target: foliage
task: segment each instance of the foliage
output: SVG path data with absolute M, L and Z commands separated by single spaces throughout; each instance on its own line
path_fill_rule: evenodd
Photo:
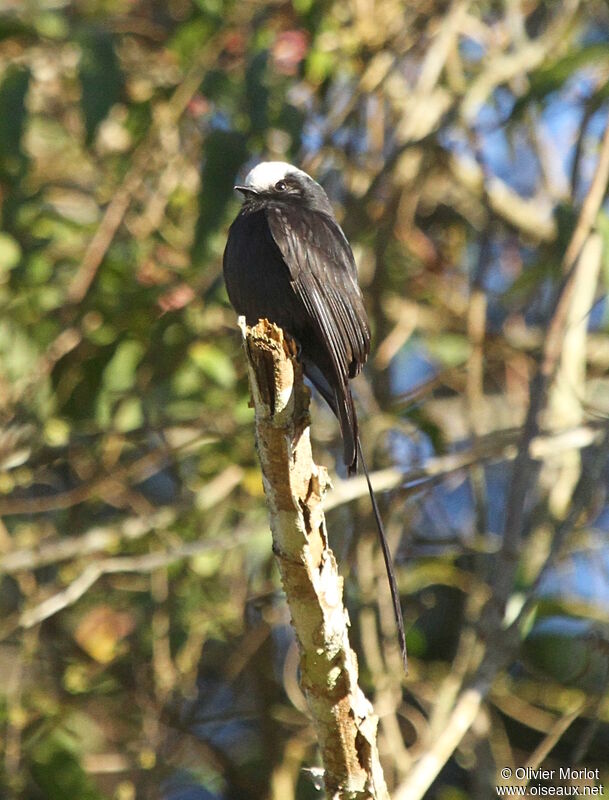
M 548 385 L 540 392 L 534 378 L 552 340 L 558 288 L 572 265 L 565 255 L 600 163 L 607 112 L 609 15 L 601 2 L 415 2 L 238 4 L 216 0 L 174 0 L 170 3 L 63 1 L 9 4 L 0 17 L 0 709 L 3 749 L 0 777 L 6 796 L 37 798 L 310 798 L 319 796 L 306 769 L 316 764 L 315 742 L 297 685 L 295 647 L 272 559 L 239 336 L 220 276 L 227 227 L 239 207 L 231 187 L 262 156 L 297 162 L 324 183 L 355 250 L 374 333 L 373 357 L 357 387 L 365 448 L 375 468 L 396 466 L 398 477 L 383 497 L 383 511 L 392 534 L 409 638 L 412 674 L 403 683 L 383 569 L 367 499 L 342 500 L 350 486 L 337 477 L 329 532 L 341 562 L 364 686 L 380 714 L 379 747 L 394 797 L 418 797 L 411 782 L 421 756 L 436 746 L 469 686 L 481 690 L 474 720 L 449 752 L 426 797 L 489 797 L 501 767 L 531 765 L 601 768 L 600 782 L 609 782 L 606 449 L 608 347 L 606 315 L 607 213 L 597 206 L 578 250 L 579 276 Z M 316 460 L 333 467 L 341 452 L 336 423 L 321 405 L 314 412 Z M 539 399 L 542 412 L 525 426 L 526 411 Z

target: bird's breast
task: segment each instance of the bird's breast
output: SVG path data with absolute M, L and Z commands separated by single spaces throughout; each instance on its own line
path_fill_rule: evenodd
M 291 334 L 297 336 L 304 320 L 304 310 L 298 301 L 291 285 L 289 271 L 273 239 L 263 210 L 244 210 L 238 216 L 230 229 L 224 257 L 224 276 L 229 298 L 237 313 L 245 316 L 248 324 L 253 325 L 262 317 L 278 325 Z

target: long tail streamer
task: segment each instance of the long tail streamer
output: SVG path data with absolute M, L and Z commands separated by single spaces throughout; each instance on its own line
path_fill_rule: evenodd
M 360 440 L 358 435 L 357 440 L 357 446 L 362 467 L 365 475 L 377 528 L 391 593 L 394 614 L 397 627 L 400 649 L 405 671 L 408 672 L 406 640 L 400 600 L 392 558 L 376 498 L 370 479 Z

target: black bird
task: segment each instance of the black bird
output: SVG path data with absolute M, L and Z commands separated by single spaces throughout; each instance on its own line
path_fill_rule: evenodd
M 370 482 L 359 439 L 357 417 L 348 381 L 359 373 L 368 356 L 370 348 L 370 331 L 351 247 L 336 219 L 324 189 L 305 172 L 285 162 L 262 162 L 250 171 L 243 184 L 235 187 L 245 198 L 240 212 L 230 228 L 224 255 L 224 275 L 229 299 L 238 314 L 245 316 L 248 326 L 265 318 L 279 326 L 298 342 L 305 375 L 325 399 L 339 421 L 343 443 L 343 456 L 349 475 L 356 474 L 359 457 L 366 476 L 389 580 L 403 659 L 406 666 L 406 647 L 401 610 L 391 557 L 375 497 Z

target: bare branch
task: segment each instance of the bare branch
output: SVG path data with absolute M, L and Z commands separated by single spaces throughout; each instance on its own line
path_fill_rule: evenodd
M 158 472 L 166 466 L 170 454 L 181 452 L 195 445 L 202 445 L 213 442 L 216 438 L 195 433 L 192 439 L 183 442 L 170 449 L 164 444 L 135 459 L 130 463 L 118 466 L 113 473 L 97 476 L 70 489 L 50 496 L 28 497 L 9 497 L 0 500 L 0 516 L 10 515 L 42 513 L 69 508 L 85 501 L 96 495 L 108 492 L 116 493 L 125 489 L 129 484 L 142 482 Z
M 102 575 L 127 572 L 151 572 L 180 560 L 213 550 L 224 550 L 237 546 L 252 537 L 251 528 L 233 534 L 230 538 L 224 537 L 218 539 L 188 543 L 166 552 L 158 551 L 142 555 L 110 558 L 94 562 L 88 565 L 79 576 L 64 589 L 23 612 L 19 618 L 18 624 L 25 628 L 30 628 L 75 603 L 89 590 Z
M 563 267 L 567 275 L 558 293 L 553 314 L 549 322 L 540 365 L 530 385 L 530 404 L 522 431 L 506 506 L 507 510 L 503 542 L 495 572 L 493 597 L 484 607 L 480 623 L 480 634 L 486 641 L 486 650 L 475 676 L 459 695 L 439 737 L 416 765 L 396 796 L 402 800 L 420 800 L 472 725 L 496 675 L 508 661 L 519 645 L 520 641 L 518 622 L 522 617 L 522 611 L 515 622 L 506 629 L 503 617 L 512 587 L 518 560 L 524 517 L 525 501 L 537 467 L 532 456 L 531 447 L 540 430 L 539 415 L 544 407 L 549 383 L 556 371 L 564 338 L 567 316 L 576 283 L 577 263 L 573 266 L 589 233 L 605 193 L 609 174 L 609 125 L 604 134 L 597 172 L 581 210 L 579 220 L 563 259 Z M 575 512 L 580 508 L 573 508 L 561 526 L 565 532 L 572 530 Z
M 273 547 L 291 612 L 292 621 L 300 647 L 302 684 L 315 725 L 325 771 L 325 785 L 328 797 L 337 800 L 352 798 L 388 800 L 376 743 L 377 719 L 370 704 L 358 686 L 357 660 L 348 640 L 348 616 L 342 600 L 343 583 L 328 541 L 321 500 L 330 484 L 326 470 L 313 462 L 309 434 L 309 393 L 303 384 L 301 367 L 296 357 L 292 343 L 285 339 L 282 331 L 264 320 L 250 330 L 240 318 L 256 417 L 256 437 L 273 537 Z
M 116 547 L 120 542 L 138 539 L 155 530 L 164 530 L 176 520 L 176 512 L 170 508 L 162 508 L 149 515 L 129 517 L 113 525 L 95 526 L 80 536 L 66 537 L 53 541 L 41 543 L 39 547 L 17 549 L 0 556 L 0 573 L 9 573 L 25 570 L 37 569 L 44 566 L 73 558 L 79 558 Z
M 426 792 L 444 765 L 458 746 L 476 718 L 488 687 L 484 684 L 480 687 L 470 687 L 461 694 L 441 734 L 431 747 L 427 749 L 408 777 L 394 794 L 394 800 L 419 800 L 424 797 Z
M 544 404 L 549 383 L 554 376 L 559 360 L 564 340 L 569 311 L 578 281 L 578 270 L 587 267 L 584 260 L 574 264 L 588 235 L 605 193 L 609 176 L 609 124 L 604 135 L 596 173 L 580 213 L 579 219 L 563 258 L 563 267 L 567 275 L 558 295 L 553 315 L 549 322 L 539 369 L 531 382 L 530 393 L 530 403 L 517 456 L 515 461 L 508 499 L 503 545 L 501 552 L 501 565 L 498 569 L 495 591 L 495 609 L 501 613 L 509 596 L 517 563 L 526 499 L 532 476 L 536 468 L 530 453 L 531 442 L 539 433 L 539 416 Z M 491 628 L 496 628 L 496 624 L 489 620 Z

